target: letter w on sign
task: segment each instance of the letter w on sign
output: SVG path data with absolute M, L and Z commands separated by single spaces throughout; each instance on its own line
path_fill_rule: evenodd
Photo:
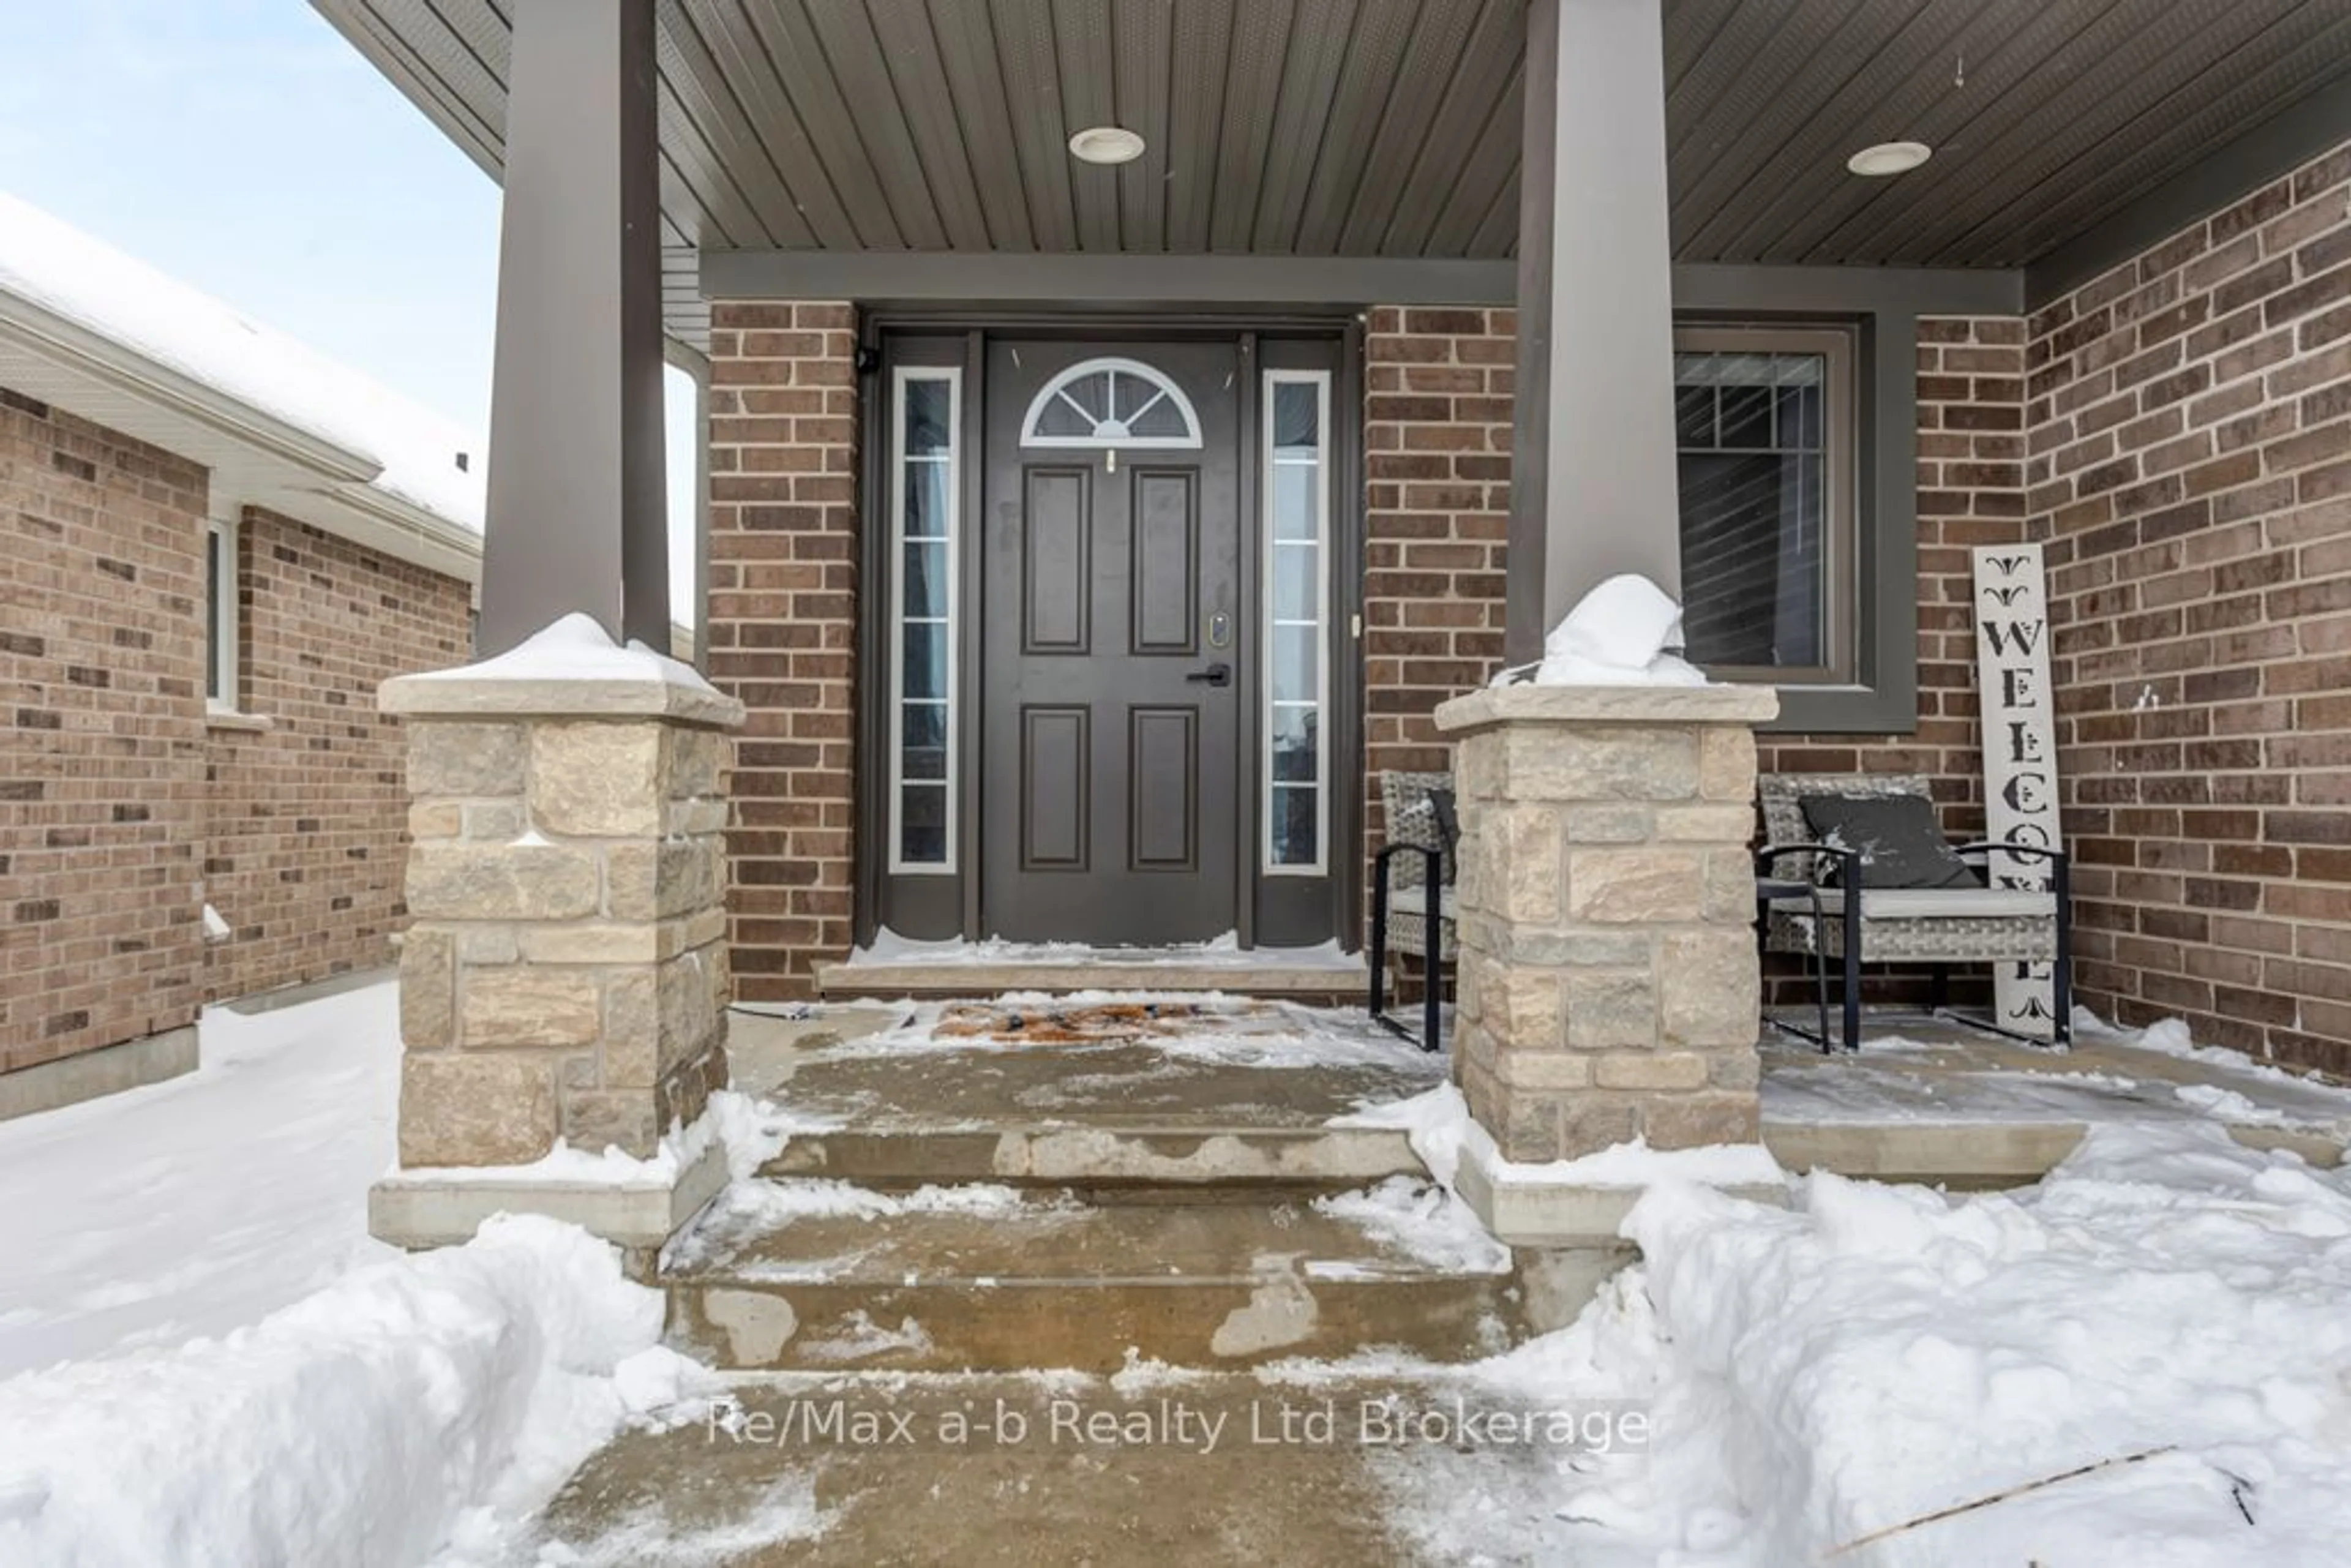
M 1977 631 L 1989 839 L 2061 849 L 2044 572 L 2040 545 L 1982 548 L 1973 551 L 1973 617 Z M 1999 1024 L 2021 1033 L 2052 1039 L 2054 1030 L 2053 977 L 2046 964 L 2003 963 L 1996 968 L 1995 1015 Z M 2047 862 L 1994 852 L 1986 867 L 1994 887 L 2041 890 L 2048 886 Z

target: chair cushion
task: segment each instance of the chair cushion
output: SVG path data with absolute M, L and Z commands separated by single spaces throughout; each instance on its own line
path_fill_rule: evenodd
M 1819 841 L 1858 852 L 1864 889 L 1982 889 L 1980 876 L 1953 852 L 1941 831 L 1930 800 L 1914 795 L 1864 796 L 1822 794 L 1802 796 L 1801 804 L 1807 824 Z M 1839 862 L 1823 860 L 1823 881 L 1834 882 Z
M 2055 902 L 2053 893 L 1979 887 L 1961 889 L 1878 889 L 1864 885 L 1863 915 L 1865 920 L 1967 918 L 2047 918 L 2054 915 Z M 1824 888 L 1820 893 L 1823 914 L 1834 916 L 1843 912 L 1844 893 L 1843 889 Z M 1773 908 L 1783 912 L 1811 914 L 1811 898 L 1775 899 Z
M 1424 885 L 1415 884 L 1395 889 L 1390 896 L 1389 907 L 1393 914 L 1426 915 L 1426 904 Z M 1456 892 L 1451 886 L 1443 887 L 1439 909 L 1440 918 L 1453 918 L 1456 908 Z

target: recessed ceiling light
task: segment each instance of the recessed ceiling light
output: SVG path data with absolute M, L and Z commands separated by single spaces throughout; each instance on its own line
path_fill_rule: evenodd
M 1889 176 L 1911 171 L 1925 163 L 1931 155 L 1931 149 L 1924 143 L 1905 141 L 1882 143 L 1862 149 L 1848 159 L 1847 167 L 1854 174 L 1875 177 Z
M 1097 126 L 1080 131 L 1070 138 L 1069 146 L 1071 154 L 1081 162 L 1102 165 L 1123 164 L 1139 158 L 1144 151 L 1144 140 L 1137 133 L 1118 126 Z

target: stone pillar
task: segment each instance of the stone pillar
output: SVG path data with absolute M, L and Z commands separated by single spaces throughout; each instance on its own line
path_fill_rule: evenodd
M 1436 723 L 1454 741 L 1462 845 L 1458 890 L 1459 962 L 1454 1069 L 1473 1114 L 1506 1161 L 1543 1162 L 1579 1156 L 1639 1136 L 1661 1149 L 1756 1140 L 1760 989 L 1750 848 L 1755 823 L 1755 749 L 1750 726 L 1777 713 L 1777 693 L 1763 687 L 1520 687 L 1477 692 L 1441 706 Z
M 725 1046 L 730 986 L 724 907 L 726 736 L 744 710 L 683 665 L 640 649 L 615 649 L 584 616 L 569 618 L 501 661 L 386 683 L 380 706 L 406 720 L 412 835 L 400 989 L 403 1060 L 398 1140 L 402 1173 L 452 1166 L 515 1166 L 539 1160 L 559 1139 L 593 1155 L 611 1147 L 640 1160 L 656 1154 L 665 1132 L 695 1123 L 727 1076 Z M 377 1231 L 402 1241 L 441 1240 L 469 1232 L 468 1215 L 387 1217 L 387 1186 L 416 1211 L 419 1183 L 396 1176 L 378 1188 Z M 549 1209 L 637 1245 L 658 1244 L 663 1211 L 635 1226 L 586 1218 L 577 1205 L 534 1203 L 523 1181 L 498 1206 Z M 557 632 L 573 643 L 549 654 Z

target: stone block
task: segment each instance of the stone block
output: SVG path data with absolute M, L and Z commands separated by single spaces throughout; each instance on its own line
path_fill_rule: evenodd
M 1672 981 L 1662 987 L 1661 1039 L 1667 1047 L 1708 1050 L 1752 1049 L 1760 1030 L 1760 966 L 1753 937 L 1746 929 L 1729 929 L 1668 934 L 1662 943 L 1661 969 Z
M 1693 850 L 1645 847 L 1618 849 L 1572 849 L 1569 854 L 1569 915 L 1572 919 L 1606 925 L 1627 925 L 1691 921 L 1698 917 L 1704 898 L 1705 854 Z
M 1657 1039 L 1658 1019 L 1652 977 L 1646 967 L 1636 968 L 1573 968 L 1565 973 L 1566 1043 L 1573 1050 L 1649 1049 Z
M 526 752 L 523 726 L 517 723 L 483 723 L 412 720 L 408 727 L 408 789 L 413 797 L 514 795 L 523 789 Z
M 1503 1158 L 1516 1162 L 1542 1163 L 1564 1157 L 1561 1127 L 1562 1100 L 1552 1094 L 1521 1090 L 1499 1093 L 1499 1103 L 1477 1120 L 1489 1128 Z M 1499 1121 L 1488 1119 L 1499 1112 Z
M 1563 810 L 1568 841 L 1576 843 L 1645 843 L 1652 835 L 1652 810 L 1643 805 L 1617 804 L 1580 804 Z
M 642 1087 L 616 1090 L 568 1091 L 561 1099 L 561 1134 L 570 1146 L 596 1154 L 613 1146 L 634 1158 L 648 1158 L 658 1149 L 663 1125 L 655 1096 Z
M 529 831 L 530 822 L 523 801 L 517 798 L 465 802 L 463 811 L 463 832 L 466 839 L 481 842 L 506 843 L 523 837 Z
M 1510 921 L 1547 925 L 1559 920 L 1562 903 L 1563 844 L 1560 812 L 1544 807 L 1500 806 L 1485 813 L 1480 833 L 1486 862 L 1481 903 Z
M 1708 852 L 1700 915 L 1708 925 L 1751 926 L 1755 909 L 1755 886 L 1752 856 L 1744 847 L 1734 850 L 1718 849 Z
M 654 920 L 695 914 L 720 903 L 724 885 L 724 841 L 711 838 L 617 842 L 605 851 L 606 913 L 616 920 Z
M 413 845 L 408 862 L 405 895 L 411 915 L 423 919 L 501 920 L 554 920 L 574 918 L 594 913 L 599 898 L 599 870 L 593 852 L 580 847 L 551 844 L 495 845 L 436 841 Z
M 419 924 L 412 926 L 402 941 L 399 962 L 399 1008 L 402 1045 L 413 1051 L 442 1051 L 455 1044 L 456 939 L 451 929 Z
M 1541 1091 L 1583 1089 L 1593 1082 L 1592 1059 L 1573 1051 L 1521 1051 L 1510 1052 L 1497 1062 L 1497 1076 L 1510 1088 Z
M 1595 1091 L 1573 1097 L 1560 1110 L 1561 1136 L 1560 1154 L 1551 1157 L 1576 1158 L 1630 1141 L 1640 1132 L 1640 1098 L 1630 1094 Z
M 1754 1092 L 1760 1086 L 1761 1066 L 1760 1056 L 1755 1050 L 1731 1050 L 1711 1053 L 1708 1058 L 1708 1084 L 1717 1089 Z
M 673 728 L 667 732 L 665 793 L 670 800 L 684 800 L 720 795 L 728 748 L 727 737 L 715 730 Z
M 1694 798 L 1698 792 L 1698 737 L 1694 731 L 1675 728 L 1616 727 L 1573 728 L 1530 725 L 1504 731 L 1503 794 L 1511 800 L 1662 802 Z
M 399 1131 L 399 1156 L 402 1166 L 504 1166 L 531 1163 L 549 1152 L 559 1133 L 557 1098 L 549 1059 L 525 1054 L 411 1054 L 403 1060 Z
M 1703 1053 L 1675 1051 L 1619 1051 L 1602 1053 L 1593 1059 L 1593 1079 L 1601 1088 L 1638 1091 L 1686 1091 L 1706 1088 L 1709 1082 L 1709 1060 Z
M 515 964 L 519 956 L 515 927 L 502 923 L 485 923 L 456 925 L 458 960 L 464 966 L 488 967 Z
M 1760 1110 L 1756 1095 L 1717 1092 L 1655 1097 L 1641 1106 L 1642 1133 L 1652 1147 L 1667 1149 L 1756 1143 L 1760 1134 Z
M 1707 842 L 1744 846 L 1753 840 L 1758 823 L 1753 809 L 1741 805 L 1709 804 L 1662 808 L 1656 813 L 1656 837 L 1661 842 Z
M 665 828 L 662 787 L 664 729 L 653 723 L 591 722 L 542 722 L 531 727 L 529 804 L 534 823 L 548 831 L 569 835 L 659 837 Z
M 1526 967 L 1489 966 L 1482 977 L 1479 992 L 1479 1021 L 1503 1050 L 1557 1050 L 1566 1044 L 1559 976 Z
M 450 799 L 415 801 L 409 808 L 407 828 L 411 839 L 455 838 L 463 831 L 464 813 L 462 802 Z
M 664 833 L 669 836 L 710 834 L 723 831 L 727 824 L 729 810 L 726 801 L 716 797 L 668 801 L 664 808 Z
M 1708 727 L 1699 739 L 1698 794 L 1707 801 L 1752 804 L 1756 796 L 1757 748 L 1751 729 L 1735 727 Z
M 594 1045 L 602 1033 L 600 977 L 590 973 L 517 967 L 470 973 L 466 977 L 460 1004 L 460 1038 L 466 1049 L 543 1048 Z
M 653 965 L 674 956 L 684 948 L 686 928 L 684 921 L 592 921 L 560 925 L 526 925 L 518 928 L 517 936 L 523 961 L 536 965 Z

